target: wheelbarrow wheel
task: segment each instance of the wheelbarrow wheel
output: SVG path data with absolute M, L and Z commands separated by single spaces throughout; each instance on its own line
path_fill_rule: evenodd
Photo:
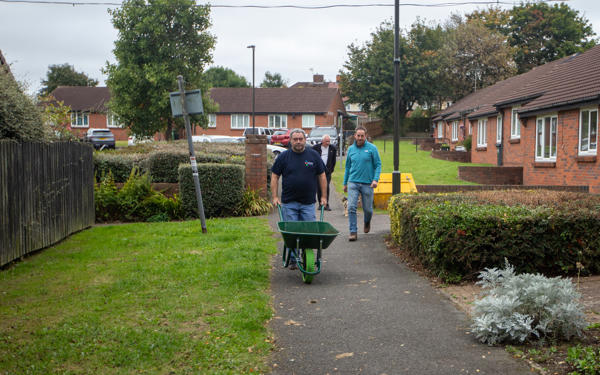
M 290 256 L 291 250 L 285 246 L 285 244 L 284 243 L 282 251 L 283 267 L 288 267 L 290 262 Z
M 305 249 L 302 255 L 302 259 L 304 264 L 304 268 L 307 272 L 311 272 L 311 273 L 315 271 L 315 255 L 313 249 Z M 310 284 L 312 282 L 313 278 L 314 275 L 310 275 L 305 273 L 302 273 L 302 278 L 304 283 Z

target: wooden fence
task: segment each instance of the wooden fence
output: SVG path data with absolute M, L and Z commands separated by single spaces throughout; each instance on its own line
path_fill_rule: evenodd
M 35 143 L 18 143 L 10 141 L 0 141 L 0 267 L 29 253 L 49 246 L 76 232 L 94 224 L 95 216 L 93 184 L 94 180 L 92 149 L 89 145 L 75 142 L 62 142 L 49 144 Z

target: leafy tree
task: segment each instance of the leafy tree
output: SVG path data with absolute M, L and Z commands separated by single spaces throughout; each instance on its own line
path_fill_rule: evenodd
M 41 117 L 49 132 L 49 138 L 63 140 L 75 140 L 79 138 L 68 128 L 68 124 L 70 124 L 70 114 L 71 108 L 63 103 L 65 102 L 56 100 L 52 95 L 50 95 L 43 97 L 39 97 L 40 102 L 42 105 Z
M 9 74 L 0 71 L 0 139 L 11 139 L 19 141 L 41 141 L 45 138 L 39 109 L 25 93 L 20 84 Z
M 587 50 L 596 44 L 592 38 L 595 34 L 587 19 L 580 16 L 578 11 L 570 8 L 566 3 L 555 4 L 551 6 L 544 2 L 529 3 L 514 7 L 511 12 L 511 17 L 508 30 L 509 41 L 511 46 L 517 47 L 515 58 L 519 73 L 526 72 L 532 68 L 569 55 Z
M 472 13 L 465 15 L 467 22 L 478 20 L 482 22 L 487 28 L 493 31 L 501 34 L 506 35 L 510 20 L 511 14 L 510 10 L 504 10 L 498 7 L 491 7 L 486 9 L 473 11 Z
M 371 39 L 362 46 L 353 44 L 348 46 L 348 59 L 344 65 L 344 70 L 340 71 L 342 93 L 352 101 L 359 104 L 370 113 L 374 113 L 384 120 L 385 127 L 389 127 L 393 119 L 394 94 L 393 90 L 394 74 L 394 38 L 393 25 L 389 22 L 384 22 L 371 35 Z M 432 103 L 440 94 L 440 86 L 436 86 L 441 76 L 441 57 L 438 51 L 441 47 L 443 40 L 443 31 L 438 27 L 428 27 L 417 21 L 406 35 L 400 35 L 399 46 L 401 58 L 399 82 L 400 86 L 399 115 L 403 119 L 416 102 L 423 103 Z
M 55 89 L 59 86 L 88 86 L 93 87 L 97 86 L 98 82 L 97 80 L 90 78 L 84 73 L 75 71 L 75 67 L 66 63 L 61 65 L 50 65 L 48 68 L 46 80 L 41 81 L 42 85 L 43 85 L 39 92 L 39 96 L 47 96 Z
M 216 67 L 212 67 L 206 70 L 204 77 L 205 81 L 212 87 L 250 87 L 250 85 L 247 81 L 245 77 L 237 74 L 232 70 L 228 68 L 218 66 Z
M 265 77 L 261 84 L 260 83 L 260 87 L 265 88 L 272 88 L 287 87 L 287 80 L 283 79 L 280 73 L 271 73 L 268 71 L 265 72 Z
M 176 124 L 172 119 L 169 96 L 170 92 L 178 91 L 177 76 L 182 74 L 189 88 L 201 88 L 205 112 L 215 107 L 208 98 L 208 87 L 202 78 L 203 68 L 212 61 L 211 51 L 214 47 L 215 38 L 206 31 L 210 25 L 208 6 L 197 6 L 193 0 L 125 0 L 120 8 L 109 11 L 114 26 L 119 32 L 114 51 L 117 63 L 111 64 L 107 62 L 105 71 L 108 75 L 107 84 L 111 90 L 110 108 L 135 135 L 150 136 L 159 131 L 165 131 L 166 137 L 170 139 L 173 126 L 182 126 L 183 122 L 179 120 Z M 207 120 L 204 115 L 197 120 L 201 125 L 206 126 Z
M 476 19 L 468 22 L 461 22 L 453 29 L 449 30 L 447 40 L 441 52 L 446 58 L 445 63 L 446 79 L 453 101 L 480 88 L 488 86 L 514 75 L 516 70 L 515 65 L 512 59 L 513 51 L 505 42 L 505 37 L 486 28 L 480 20 Z

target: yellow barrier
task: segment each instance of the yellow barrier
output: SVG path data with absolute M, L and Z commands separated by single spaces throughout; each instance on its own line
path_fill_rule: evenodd
M 374 206 L 382 209 L 386 209 L 390 198 L 392 194 L 392 173 L 381 173 L 378 186 L 374 190 Z M 412 173 L 401 173 L 401 193 L 417 192 L 416 185 L 412 176 Z

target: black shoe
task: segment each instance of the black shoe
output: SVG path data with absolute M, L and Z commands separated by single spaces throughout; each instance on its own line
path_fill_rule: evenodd
M 325 210 L 327 211 L 331 211 L 331 209 L 328 204 L 325 206 Z
M 369 233 L 370 229 L 370 222 L 366 223 L 364 225 L 364 233 Z

